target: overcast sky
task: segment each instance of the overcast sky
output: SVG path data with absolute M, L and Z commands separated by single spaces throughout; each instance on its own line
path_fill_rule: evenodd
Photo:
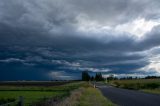
M 79 79 L 81 72 L 85 70 L 93 74 L 96 72 L 102 72 L 105 77 L 110 74 L 114 74 L 116 76 L 136 76 L 141 77 L 149 75 L 160 75 L 160 0 L 2 0 L 0 3 L 0 80 L 40 80 L 63 79 Z

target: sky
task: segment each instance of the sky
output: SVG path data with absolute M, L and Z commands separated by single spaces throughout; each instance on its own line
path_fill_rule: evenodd
M 87 71 L 91 74 L 98 72 L 102 72 L 103 76 L 106 77 L 111 74 L 118 77 L 129 76 L 135 76 L 139 77 L 160 75 L 160 0 L 2 0 L 0 3 L 0 80 L 66 80 L 81 79 L 81 71 Z

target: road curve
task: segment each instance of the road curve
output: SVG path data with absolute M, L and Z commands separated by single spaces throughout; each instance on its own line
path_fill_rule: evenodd
M 100 90 L 104 96 L 111 100 L 111 101 L 119 106 L 160 106 L 160 95 L 152 94 L 150 94 L 138 91 L 124 89 L 112 87 L 112 86 L 105 85 L 101 83 L 96 83 L 96 85 Z

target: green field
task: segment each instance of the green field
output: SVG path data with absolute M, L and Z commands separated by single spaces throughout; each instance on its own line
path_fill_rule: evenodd
M 130 80 L 113 80 L 108 83 L 110 84 L 117 87 L 128 89 L 141 90 L 145 92 L 152 93 L 160 94 L 160 79 L 134 79 Z
M 74 83 L 71 83 L 59 86 L 0 86 L 0 101 L 6 99 L 18 99 L 20 95 L 21 96 L 25 97 L 24 98 L 24 100 L 25 106 L 29 106 L 28 105 L 36 103 L 40 101 L 44 101 L 45 99 L 57 97 L 55 98 L 63 98 L 69 95 L 71 91 L 78 88 L 86 85 L 85 82 L 78 82 Z
M 50 92 L 44 91 L 0 91 L 0 98 L 5 98 L 3 99 L 12 98 L 18 99 L 19 96 L 23 96 L 25 101 L 26 106 L 28 104 L 30 104 L 35 102 L 39 102 L 37 101 L 42 100 L 46 98 L 51 98 L 52 97 L 65 95 L 67 92 L 58 92 L 48 91 Z

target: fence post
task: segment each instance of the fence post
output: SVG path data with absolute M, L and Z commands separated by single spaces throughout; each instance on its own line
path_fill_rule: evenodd
M 94 84 L 93 85 L 95 89 L 96 87 L 95 82 L 94 80 Z
M 21 96 L 19 98 L 19 105 L 17 106 L 24 106 L 24 98 L 25 97 Z
M 96 88 L 95 84 L 94 83 L 94 88 Z

